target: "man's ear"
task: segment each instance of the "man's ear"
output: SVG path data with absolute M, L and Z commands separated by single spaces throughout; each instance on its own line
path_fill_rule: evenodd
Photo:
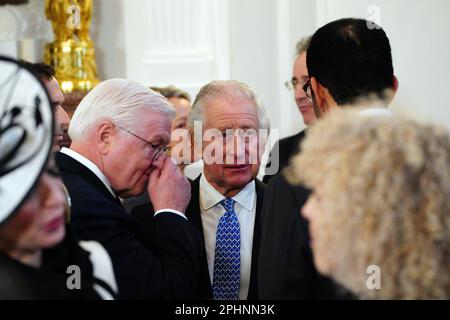
M 394 95 L 397 91 L 399 86 L 399 83 L 397 78 L 394 74 L 393 76 L 393 87 Z
M 95 139 L 96 145 L 97 143 L 98 148 L 102 154 L 107 154 L 109 151 L 111 147 L 113 140 L 117 133 L 115 125 L 109 121 L 105 121 L 101 123 L 100 124 L 96 132 Z
M 385 100 L 386 104 L 388 105 L 391 103 L 395 96 L 399 86 L 399 83 L 397 78 L 394 74 L 393 77 L 392 88 L 389 88 L 385 90 L 385 95 L 386 93 Z
M 319 110 L 322 115 L 327 112 L 326 101 L 326 100 L 324 96 L 324 90 L 322 89 L 326 89 L 319 83 L 315 77 L 311 77 L 310 79 L 311 83 L 311 88 L 314 93 L 314 95 L 315 101 Z
M 316 102 L 320 111 L 322 114 L 327 113 L 330 109 L 338 106 L 336 102 L 331 94 L 328 89 L 319 82 L 315 77 L 311 77 L 311 87 L 314 92 Z

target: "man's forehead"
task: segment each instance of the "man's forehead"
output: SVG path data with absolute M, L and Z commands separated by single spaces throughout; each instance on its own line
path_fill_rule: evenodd
M 148 111 L 143 113 L 141 119 L 137 125 L 142 132 L 149 136 L 164 136 L 170 134 L 171 120 L 170 116 L 161 112 Z
M 253 105 L 247 105 L 237 110 L 235 109 L 221 110 L 215 110 L 206 114 L 208 115 L 204 117 L 204 121 L 212 126 L 231 125 L 247 124 L 247 126 L 256 126 L 258 123 L 258 116 L 256 107 Z
M 230 96 L 220 96 L 209 99 L 204 109 L 204 113 L 211 114 L 232 114 L 247 113 L 252 114 L 257 112 L 256 104 L 254 100 L 247 97 L 241 96 L 234 95 Z

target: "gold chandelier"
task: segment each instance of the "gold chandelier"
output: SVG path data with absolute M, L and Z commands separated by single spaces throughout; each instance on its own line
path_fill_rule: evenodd
M 90 91 L 98 82 L 94 45 L 92 40 L 89 35 L 89 29 L 92 16 L 92 0 L 46 0 L 45 5 L 45 10 L 46 16 L 51 22 L 55 38 L 54 42 L 46 44 L 44 54 L 44 61 L 54 67 L 56 72 L 56 77 L 64 93 L 69 93 L 75 91 Z

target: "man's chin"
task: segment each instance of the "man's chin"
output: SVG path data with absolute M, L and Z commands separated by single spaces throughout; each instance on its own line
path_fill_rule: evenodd
M 132 189 L 126 190 L 119 192 L 117 192 L 118 196 L 123 199 L 127 199 L 133 197 L 142 195 L 143 193 L 147 191 L 148 183 L 148 181 L 146 181 L 143 185 L 138 188 L 137 187 Z
M 243 187 L 253 180 L 253 176 L 250 170 L 251 169 L 237 169 L 233 170 L 228 170 L 226 178 L 227 182 L 227 184 L 231 186 L 236 188 Z

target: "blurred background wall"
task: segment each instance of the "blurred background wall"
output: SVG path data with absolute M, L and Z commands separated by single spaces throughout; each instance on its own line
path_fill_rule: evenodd
M 415 116 L 441 123 L 450 128 L 450 93 L 448 77 L 450 71 L 450 0 L 398 0 L 394 1 L 382 0 L 135 0 L 94 0 L 94 12 L 91 29 L 91 34 L 96 46 L 96 57 L 100 79 L 124 77 L 139 81 L 146 85 L 164 85 L 173 84 L 187 90 L 193 97 L 202 85 L 214 79 L 236 79 L 247 83 L 258 92 L 267 109 L 273 128 L 279 129 L 280 138 L 295 133 L 304 127 L 291 92 L 286 90 L 283 83 L 291 78 L 292 66 L 296 42 L 302 37 L 313 33 L 315 29 L 329 21 L 343 17 L 361 17 L 371 19 L 382 25 L 391 41 L 395 71 L 400 83 L 399 91 L 391 106 L 395 109 L 404 109 Z M 50 23 L 45 18 L 43 0 L 29 0 L 25 5 L 0 5 L 0 53 L 14 57 L 34 61 L 42 59 L 43 45 L 53 39 Z

